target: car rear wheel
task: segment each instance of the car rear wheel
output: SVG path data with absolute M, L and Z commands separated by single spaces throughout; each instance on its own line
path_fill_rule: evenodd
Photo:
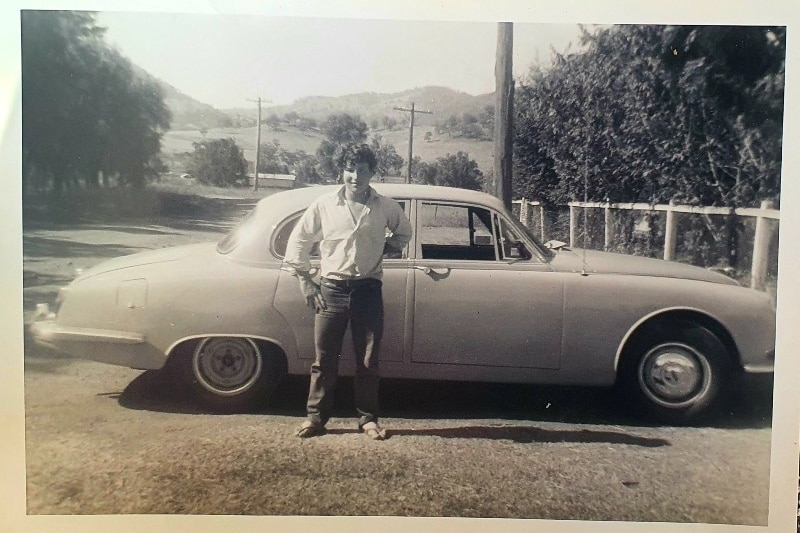
M 724 399 L 730 384 L 731 364 L 730 357 L 723 343 L 710 331 L 700 326 L 687 322 L 670 321 L 662 323 L 639 334 L 627 351 L 620 370 L 623 388 L 628 400 L 634 399 L 634 405 L 659 421 L 670 423 L 691 423 L 709 415 Z
M 178 365 L 184 379 L 201 405 L 214 412 L 235 412 L 250 411 L 264 405 L 285 373 L 285 365 L 281 357 L 273 348 L 249 338 L 241 337 L 208 337 L 182 346 L 178 354 Z

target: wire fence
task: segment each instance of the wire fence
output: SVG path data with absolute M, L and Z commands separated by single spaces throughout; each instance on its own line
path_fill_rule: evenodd
M 769 203 L 762 204 L 761 208 L 743 209 L 670 205 L 588 203 L 574 202 L 564 206 L 544 207 L 536 201 L 514 200 L 513 207 L 514 215 L 544 242 L 551 240 L 563 241 L 573 247 L 599 250 L 679 261 L 697 266 L 723 270 L 741 283 L 761 290 L 774 291 L 777 283 L 778 261 L 779 210 L 771 208 Z

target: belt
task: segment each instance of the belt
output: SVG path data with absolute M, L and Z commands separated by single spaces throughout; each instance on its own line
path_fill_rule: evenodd
M 380 286 L 382 284 L 381 280 L 373 278 L 368 278 L 350 279 L 342 280 L 326 278 L 321 278 L 321 283 L 330 287 L 343 288 L 353 288 L 371 284 Z

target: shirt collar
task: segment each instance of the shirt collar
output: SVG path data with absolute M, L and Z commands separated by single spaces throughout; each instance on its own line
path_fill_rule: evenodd
M 346 199 L 345 194 L 346 187 L 343 184 L 336 194 L 337 200 L 338 205 L 343 205 Z M 374 189 L 371 185 L 368 190 L 369 195 L 367 199 L 366 204 L 370 204 L 371 203 L 380 196 Z

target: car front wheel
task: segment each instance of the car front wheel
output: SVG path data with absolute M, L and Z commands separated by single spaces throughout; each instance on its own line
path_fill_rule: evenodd
M 269 347 L 249 338 L 241 337 L 208 337 L 182 346 L 178 353 L 178 366 L 183 378 L 200 404 L 214 412 L 236 412 L 249 411 L 264 405 L 284 374 L 285 369 L 279 354 Z
M 627 352 L 621 368 L 622 385 L 628 400 L 634 399 L 634 405 L 663 423 L 690 423 L 710 414 L 724 399 L 730 383 L 731 363 L 726 348 L 715 335 L 703 327 L 686 322 L 669 322 L 660 324 L 640 335 Z

